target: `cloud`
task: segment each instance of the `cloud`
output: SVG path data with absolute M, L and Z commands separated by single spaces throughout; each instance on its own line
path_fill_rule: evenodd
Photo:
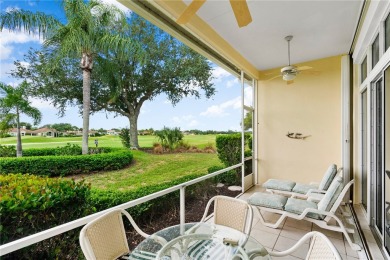
M 229 88 L 233 87 L 234 86 L 238 86 L 238 87 L 240 86 L 239 81 L 239 79 L 237 78 L 234 79 L 230 80 L 229 79 L 226 83 L 226 87 Z
M 188 123 L 188 125 L 197 123 L 197 121 L 195 120 L 193 115 L 185 115 L 181 116 L 175 116 L 171 118 L 171 120 L 174 124 L 178 125 L 180 124 L 184 124 Z
M 30 98 L 29 101 L 31 102 L 31 106 L 32 106 L 38 109 L 55 109 L 55 108 L 50 102 L 37 98 Z
M 35 6 L 36 4 L 34 1 L 30 0 L 27 1 L 27 2 L 29 6 Z
M 0 81 L 8 84 L 8 82 L 7 78 L 11 79 L 10 78 L 12 77 L 8 74 L 15 68 L 15 65 L 12 63 L 5 62 L 1 62 L 0 65 Z
M 214 117 L 223 117 L 229 115 L 229 113 L 225 111 L 228 109 L 240 109 L 241 107 L 241 98 L 240 96 L 230 100 L 218 105 L 213 105 L 209 107 L 208 107 L 206 111 L 200 113 L 201 116 Z
M 131 13 L 131 10 L 122 4 L 120 3 L 116 0 L 102 0 L 102 2 L 112 5 L 116 6 L 119 9 L 123 12 L 127 14 L 127 15 Z
M 188 123 L 188 127 L 194 127 L 199 125 L 199 122 L 196 120 L 192 120 Z
M 225 78 L 232 76 L 232 74 L 231 74 L 222 68 L 220 67 L 215 67 L 212 72 L 212 75 L 214 79 L 214 82 L 220 82 Z
M 8 6 L 5 10 L 5 12 L 9 12 L 15 10 L 20 10 L 21 8 L 17 6 Z
M 3 30 L 0 35 L 0 49 L 2 50 L 0 53 L 0 60 L 4 60 L 10 58 L 13 52 L 14 48 L 13 44 L 21 44 L 29 42 L 38 42 L 42 43 L 42 39 L 40 39 L 38 35 L 34 34 L 30 34 L 23 32 L 12 32 L 7 30 Z
M 245 87 L 244 90 L 244 104 L 247 106 L 253 107 L 253 88 L 251 87 Z

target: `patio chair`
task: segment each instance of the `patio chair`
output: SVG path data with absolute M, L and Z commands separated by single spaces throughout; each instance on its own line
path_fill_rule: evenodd
M 133 219 L 127 211 L 120 209 L 115 209 L 101 216 L 87 224 L 81 230 L 79 238 L 81 248 L 87 260 L 91 260 L 102 259 L 106 260 L 119 258 L 130 253 L 123 222 L 122 215 L 125 215 L 137 232 L 145 238 L 149 237 L 149 235 L 143 232 L 136 224 Z M 162 243 L 166 243 L 166 241 L 159 241 Z M 153 257 L 153 254 L 147 253 L 152 257 Z M 148 258 L 141 258 L 139 259 L 150 259 Z
M 312 259 L 342 260 L 341 256 L 333 244 L 325 235 L 321 233 L 316 231 L 312 231 L 303 236 L 295 245 L 288 249 L 284 251 L 278 252 L 274 251 L 268 252 L 270 256 L 275 257 L 283 257 L 289 255 L 300 248 L 300 246 L 304 244 L 307 240 L 311 239 L 309 249 L 305 259 L 309 260 Z
M 238 199 L 225 196 L 218 195 L 210 199 L 207 205 L 203 216 L 200 222 L 205 222 L 209 209 L 210 205 L 214 202 L 214 216 L 213 221 L 217 228 L 222 229 L 225 227 L 238 231 L 243 235 L 239 240 L 239 245 L 244 246 L 247 241 L 249 237 L 252 226 L 253 216 L 253 210 L 251 206 L 246 201 Z
M 348 233 L 353 233 L 354 229 L 346 228 L 341 219 L 336 214 L 337 211 L 346 193 L 353 183 L 353 179 L 343 187 L 343 179 L 341 176 L 337 176 L 333 181 L 322 199 L 318 203 L 308 200 L 304 200 L 293 198 L 288 198 L 284 196 L 275 194 L 270 194 L 258 192 L 254 193 L 248 200 L 249 204 L 257 208 L 261 222 L 266 226 L 273 228 L 278 228 L 281 223 L 288 217 L 299 220 L 306 220 L 315 224 L 322 228 L 343 233 L 352 249 L 357 250 L 361 249 L 359 245 L 353 243 Z M 281 215 L 275 223 L 266 222 L 261 212 L 262 211 L 276 213 Z M 335 221 L 336 225 L 332 224 L 331 221 Z
M 335 176 L 339 174 L 342 170 L 342 167 L 337 170 L 337 166 L 335 164 L 331 164 L 328 168 L 319 184 L 312 183 L 308 184 L 297 183 L 292 181 L 285 180 L 271 179 L 267 180 L 262 186 L 269 192 L 273 193 L 282 194 L 288 196 L 302 198 L 306 198 L 310 197 L 316 200 L 320 200 L 327 190 L 332 182 Z
M 210 199 L 207 205 L 203 216 L 199 224 L 195 226 L 186 232 L 188 236 L 192 234 L 200 227 L 202 223 L 206 221 L 211 204 L 214 202 L 214 216 L 213 220 L 214 228 L 213 237 L 222 239 L 224 244 L 228 244 L 232 245 L 232 254 L 236 253 L 239 254 L 239 250 L 243 248 L 249 238 L 250 232 L 252 227 L 253 213 L 252 207 L 245 201 L 225 196 L 218 195 Z M 213 243 L 212 240 L 207 240 L 194 244 L 192 248 L 208 248 L 208 250 L 212 249 L 213 252 L 223 252 L 227 249 L 220 243 Z M 193 259 L 201 259 L 204 251 L 200 250 L 190 250 L 189 256 Z

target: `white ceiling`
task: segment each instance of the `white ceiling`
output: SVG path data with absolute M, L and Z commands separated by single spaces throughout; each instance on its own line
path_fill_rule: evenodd
M 283 38 L 288 35 L 293 35 L 294 37 L 291 43 L 291 63 L 295 64 L 326 57 L 349 53 L 358 21 L 363 0 L 299 0 L 287 0 L 283 1 L 277 0 L 246 0 L 253 20 L 248 26 L 242 28 L 238 27 L 232 10 L 229 1 L 213 0 L 208 0 L 196 14 L 206 22 L 221 36 L 226 40 L 259 70 L 264 70 L 284 66 L 288 63 L 287 48 L 287 43 Z M 187 5 L 191 2 L 186 0 Z

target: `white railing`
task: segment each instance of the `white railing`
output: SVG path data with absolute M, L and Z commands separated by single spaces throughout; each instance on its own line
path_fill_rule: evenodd
M 180 190 L 180 223 L 185 223 L 185 189 L 186 187 L 200 182 L 236 168 L 241 167 L 244 163 L 240 163 L 204 176 L 186 182 L 151 194 L 116 206 L 105 210 L 55 227 L 5 244 L 0 246 L 0 256 L 10 253 L 39 242 L 72 230 L 84 225 L 109 211 L 115 209 L 127 209 L 151 200 L 160 197 L 178 190 Z

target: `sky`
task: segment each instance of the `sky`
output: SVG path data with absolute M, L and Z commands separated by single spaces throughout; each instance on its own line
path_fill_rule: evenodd
M 241 81 L 217 65 L 213 64 L 213 82 L 217 93 L 210 99 L 206 99 L 203 95 L 200 100 L 190 97 L 184 98 L 174 107 L 163 94 L 150 101 L 144 102 L 138 121 L 138 130 L 152 128 L 156 130 L 161 129 L 165 126 L 170 127 L 178 127 L 182 130 L 198 129 L 203 130 L 232 130 L 236 131 L 240 130 L 241 112 Z M 30 48 L 40 49 L 44 40 L 37 36 L 21 32 L 11 32 L 6 29 L 0 32 L 0 82 L 14 86 L 21 82 L 11 76 L 10 72 L 14 69 L 14 61 L 23 60 L 23 56 Z M 16 8 L 35 12 L 39 11 L 53 16 L 61 21 L 65 21 L 59 0 L 0 0 L 0 11 L 4 12 Z M 58 110 L 48 102 L 30 97 L 31 104 L 42 112 L 42 119 L 39 126 L 57 123 L 69 123 L 78 127 L 82 127 L 82 119 L 77 107 L 68 107 L 64 117 L 58 117 Z M 90 129 L 105 129 L 129 127 L 129 122 L 127 118 L 122 116 L 116 116 L 112 113 L 101 112 L 93 114 L 90 118 Z M 244 97 L 246 105 L 252 105 L 252 87 L 244 87 Z M 105 2 L 116 5 L 121 9 L 131 15 L 128 9 L 114 0 L 102 0 Z M 22 116 L 21 121 L 33 123 L 28 117 Z

